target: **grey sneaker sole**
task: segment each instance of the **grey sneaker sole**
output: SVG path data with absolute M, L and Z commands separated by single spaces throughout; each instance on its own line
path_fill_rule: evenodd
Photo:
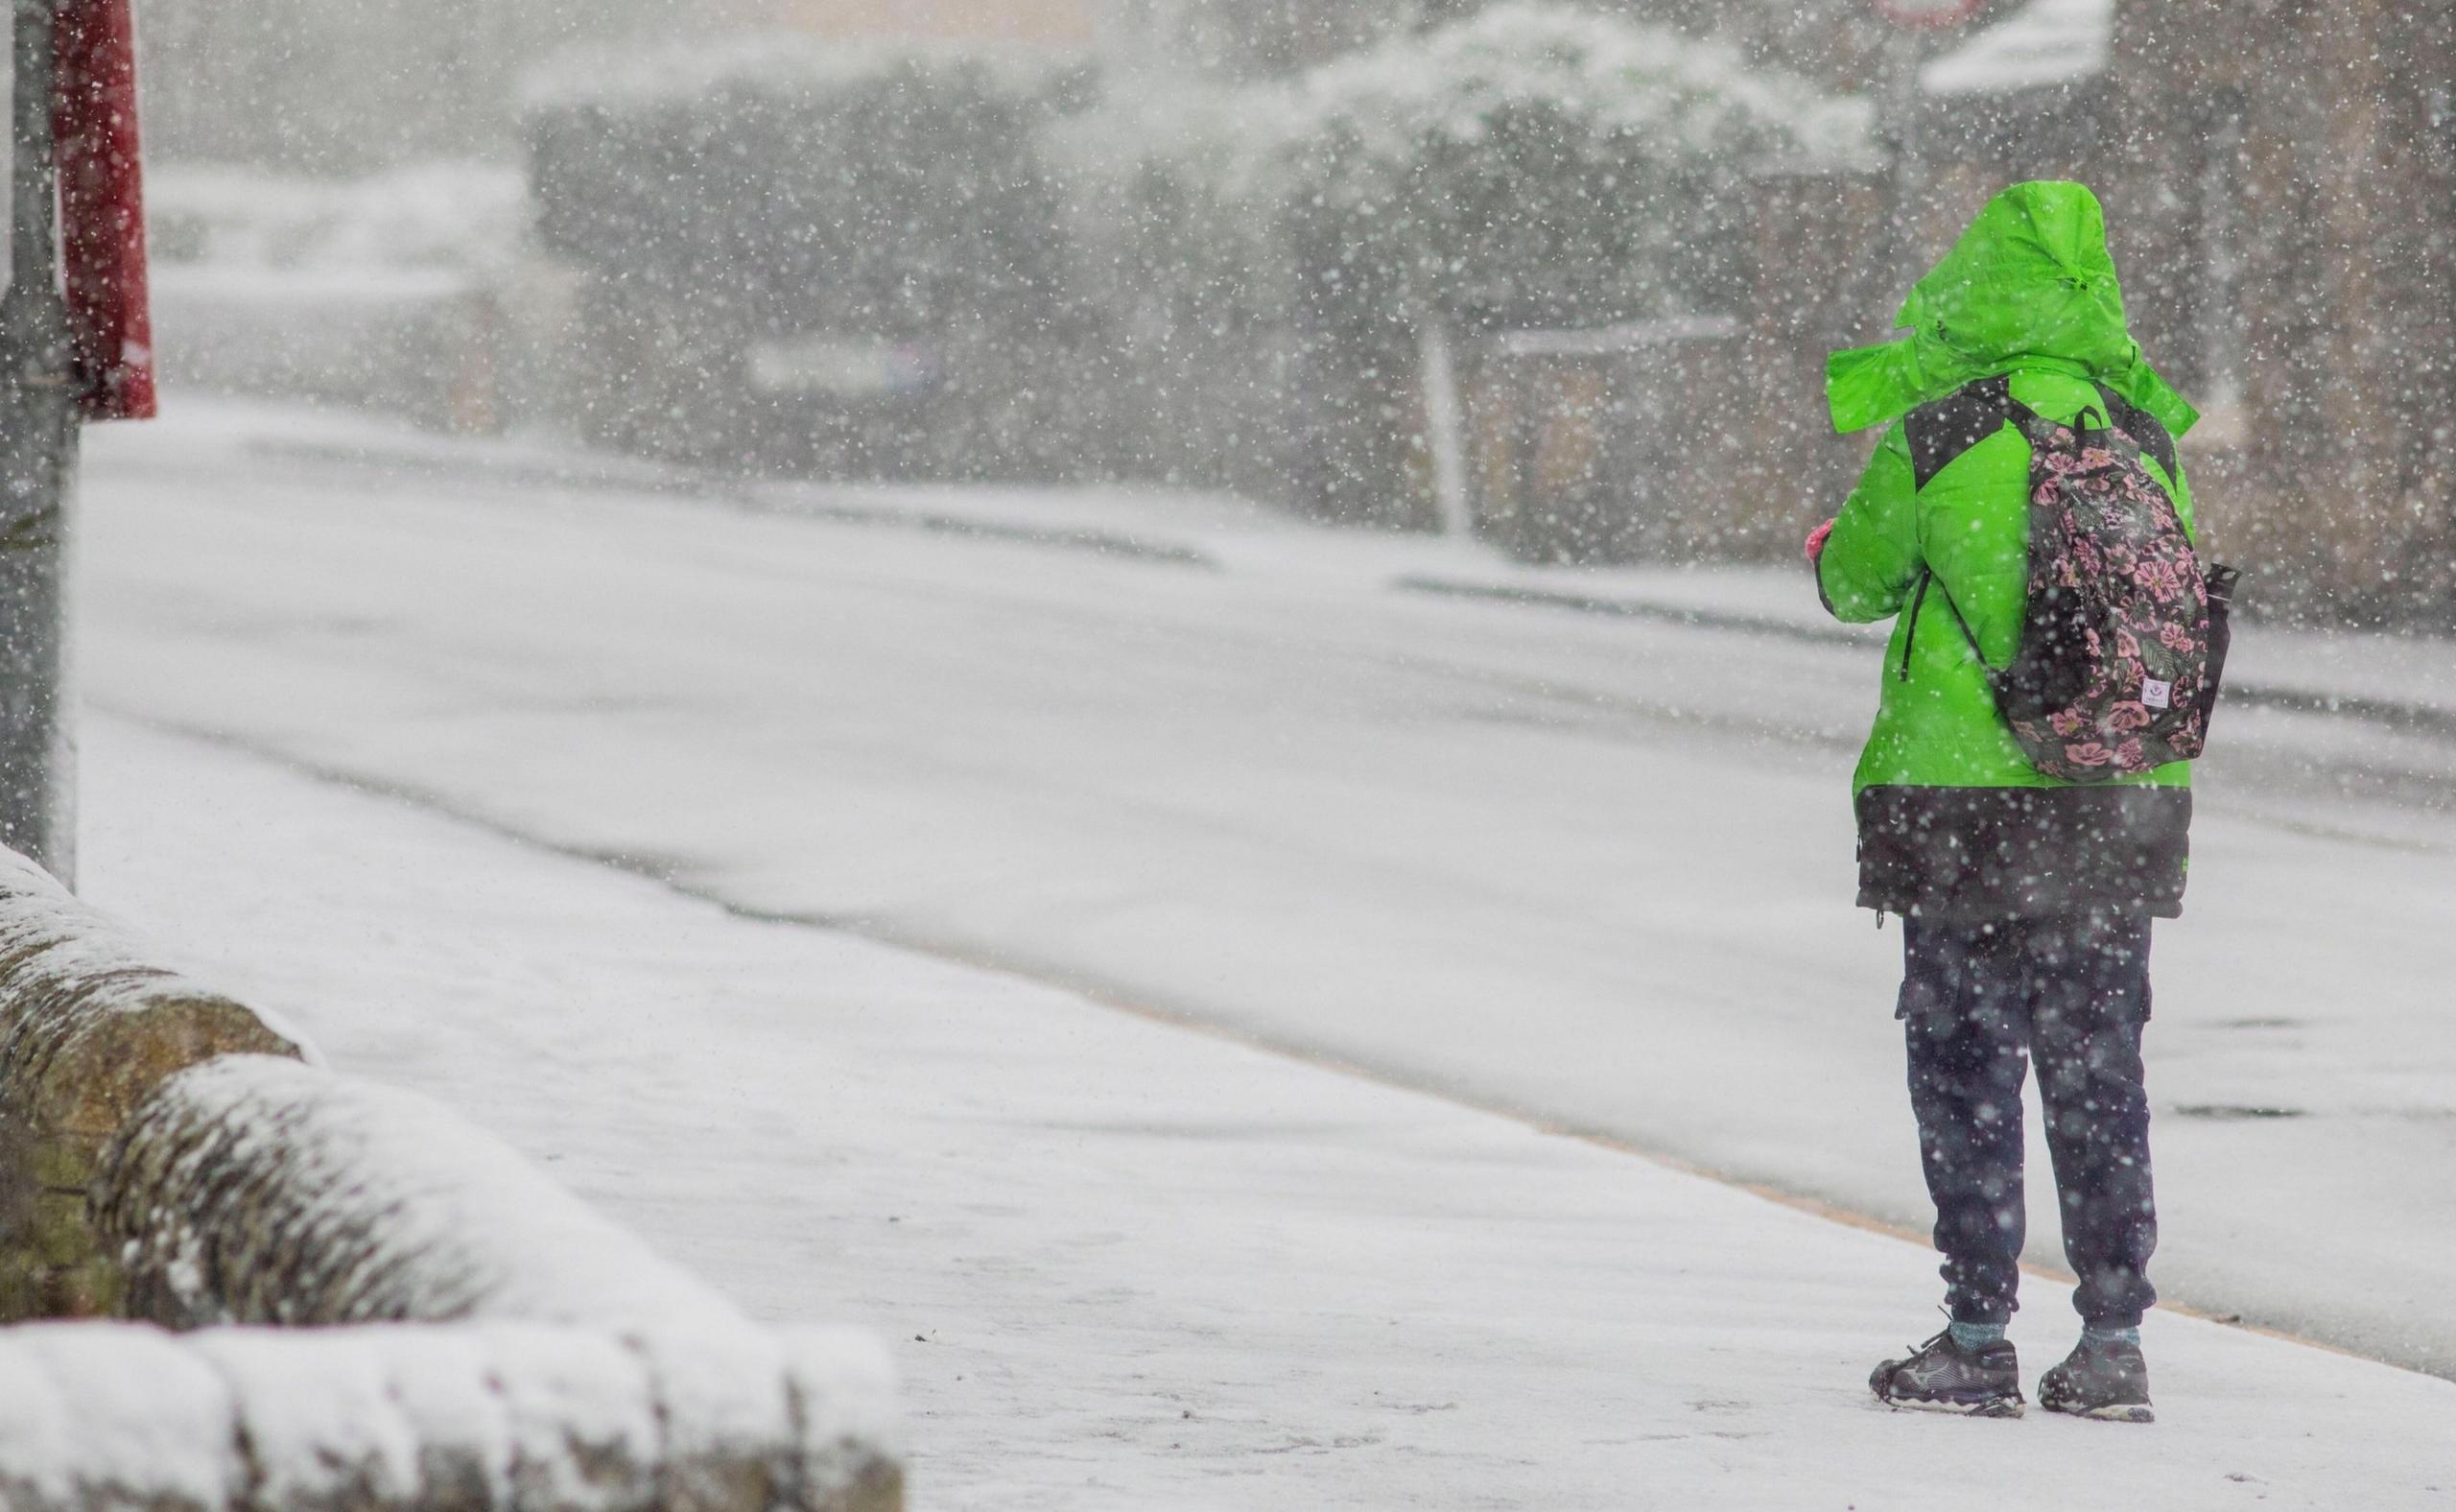
M 1893 1409 L 1974 1417 L 2008 1419 L 2019 1418 L 2025 1413 L 2025 1403 L 2019 1397 L 1997 1399 L 1972 1404 L 1959 1403 L 1944 1400 L 1901 1399 L 1881 1396 L 1877 1398 L 1880 1405 Z
M 2119 1404 L 2091 1407 L 2055 1405 L 2042 1401 L 2043 1410 L 2093 1421 L 2149 1424 L 2155 1422 L 2154 1410 L 2148 1404 Z

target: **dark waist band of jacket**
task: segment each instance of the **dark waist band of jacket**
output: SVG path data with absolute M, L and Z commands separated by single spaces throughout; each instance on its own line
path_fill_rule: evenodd
M 1907 915 L 1965 919 L 2076 914 L 2094 911 L 2178 916 L 2186 879 L 2192 799 L 2187 788 L 2147 787 L 1989 788 L 1878 786 L 1862 790 L 1857 798 L 1860 906 Z

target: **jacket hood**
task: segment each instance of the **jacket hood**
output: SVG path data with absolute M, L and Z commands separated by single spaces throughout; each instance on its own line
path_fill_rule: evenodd
M 1891 421 L 1974 380 L 2035 365 L 2071 367 L 2152 413 L 2178 437 L 2197 423 L 2198 413 L 2147 365 L 2127 328 L 2119 281 L 2106 243 L 2103 210 L 2092 191 L 2077 182 L 2035 181 L 2014 185 L 1992 200 L 1942 262 L 1914 286 L 1895 320 L 1912 334 L 1883 343 L 1835 352 L 1829 360 L 1828 388 L 1834 427 L 1844 434 Z

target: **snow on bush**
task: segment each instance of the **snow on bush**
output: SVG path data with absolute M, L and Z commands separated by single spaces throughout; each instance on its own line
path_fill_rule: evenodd
M 1863 105 L 1826 95 L 1804 81 L 1751 66 L 1733 47 L 1547 0 L 1493 6 L 1461 23 L 1392 41 L 1315 69 L 1284 91 L 1277 154 L 1296 187 L 1358 204 L 1396 200 L 1428 169 L 1450 157 L 1509 169 L 1513 117 L 1535 116 L 1556 126 L 1559 145 L 1608 177 L 1632 162 L 1687 160 L 1743 171 L 1779 155 L 1812 156 L 1864 143 L 1869 122 Z
M 1867 152 L 1870 118 L 1865 105 L 1826 95 L 1805 82 L 1749 66 L 1735 48 L 1545 0 L 1522 0 L 1327 64 L 1280 89 L 1255 118 L 1272 123 L 1239 163 L 1241 192 L 1284 208 L 1314 240 L 1337 246 L 1361 295 L 1429 301 L 1544 319 L 1603 319 L 1709 301 L 1727 249 L 1714 237 L 1752 173 L 1779 163 L 1843 160 Z
M 1157 476 L 1280 493 L 1402 477 L 1405 458 L 1378 443 L 1348 455 L 1345 434 L 1395 435 L 1414 331 L 1431 309 L 1471 326 L 1586 324 L 1731 307 L 1755 272 L 1752 176 L 1771 165 L 1842 161 L 1868 151 L 1868 111 L 1789 78 L 1750 69 L 1736 50 L 1563 4 L 1513 0 L 1453 24 L 1394 38 L 1290 80 L 1240 87 L 1127 75 L 1098 80 L 1064 55 L 791 37 L 736 39 L 636 57 L 581 53 L 542 69 L 528 84 L 528 131 L 543 243 L 588 272 L 586 367 L 602 395 L 588 411 L 608 440 L 659 454 L 720 458 L 768 448 L 779 460 L 893 457 L 887 476 Z M 749 350 L 806 339 L 913 347 L 941 381 L 902 412 L 843 415 L 767 404 Z
M 1186 81 L 1119 84 L 1094 108 L 1050 129 L 1066 178 L 1079 299 L 1110 322 L 1108 453 L 1116 469 L 1303 498 L 1335 518 L 1417 519 L 1407 474 L 1419 455 L 1412 390 L 1418 330 L 1430 313 L 1471 329 L 1602 325 L 1653 316 L 1732 312 L 1754 281 L 1760 176 L 1773 170 L 1860 167 L 1872 154 L 1869 106 L 1748 64 L 1736 49 L 1569 5 L 1515 0 L 1447 26 L 1394 37 L 1290 79 L 1235 88 Z
M 1186 82 L 1111 82 L 1099 108 L 1077 115 L 1093 79 L 1071 54 L 947 44 L 751 35 L 650 51 L 582 49 L 540 68 L 523 86 L 548 243 L 577 260 L 639 276 L 771 286 L 798 308 L 861 302 L 873 322 L 903 313 L 942 324 L 981 312 L 968 297 L 1067 280 L 1129 307 L 1149 297 L 1155 274 L 1186 301 L 1266 312 L 1283 307 L 1285 267 L 1270 244 L 1291 229 L 1338 244 L 1342 265 L 1375 262 L 1427 295 L 1510 299 L 1527 283 L 1593 294 L 1637 280 L 1660 286 L 1674 247 L 1712 221 L 1712 201 L 1768 163 L 1848 160 L 1870 152 L 1867 107 L 1750 65 L 1736 49 L 1549 0 L 1513 0 L 1454 24 L 1387 41 L 1288 81 L 1232 90 Z M 1060 222 L 1096 255 L 1061 268 Z
M 1524 319 L 1597 320 L 1710 301 L 1716 280 L 1736 272 L 1714 233 L 1737 215 L 1749 177 L 1775 166 L 1855 164 L 1872 153 L 1868 106 L 1749 65 L 1736 49 L 1547 0 L 1517 0 L 1431 32 L 1398 36 L 1289 80 L 1230 91 L 1197 84 L 1120 91 L 1088 115 L 1055 129 L 1087 210 L 1076 217 L 1123 274 L 1118 293 L 1146 307 L 1164 296 L 1214 319 L 1284 311 L 1295 288 L 1338 315 L 1390 319 L 1424 303 Z

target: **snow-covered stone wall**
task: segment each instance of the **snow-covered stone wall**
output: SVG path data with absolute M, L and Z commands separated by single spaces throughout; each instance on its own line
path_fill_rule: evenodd
M 226 1056 L 172 1076 L 130 1119 L 98 1169 L 89 1198 L 102 1241 L 123 1259 L 123 1312 L 177 1329 L 221 1324 L 315 1325 L 482 1318 L 621 1327 L 651 1323 L 691 1334 L 740 1326 L 740 1313 L 726 1301 L 570 1194 L 508 1146 L 425 1098 L 267 1056 Z
M 432 1101 L 309 1065 L 303 1038 L 156 965 L 36 867 L 0 850 L 0 1280 L 11 1318 L 97 1318 L 0 1328 L 0 1507 L 12 1512 L 889 1512 L 903 1503 L 892 1370 L 876 1341 L 849 1331 L 768 1330 L 561 1189 L 512 1149 Z
M 873 1512 L 899 1504 L 893 1464 L 868 1449 L 886 1427 L 846 1407 L 890 1398 L 877 1349 L 829 1333 L 731 1334 L 678 1354 L 636 1349 L 597 1330 L 508 1324 L 364 1328 L 215 1328 L 183 1335 L 131 1323 L 48 1323 L 0 1332 L 0 1506 L 14 1512 L 82 1512 L 98 1507 L 269 1512 L 518 1509 L 559 1512 L 764 1512 L 777 1506 Z
M 644 1348 L 598 1330 L 510 1324 L 304 1329 L 214 1329 L 178 1335 L 143 1324 L 76 1323 L 0 1330 L 0 1504 L 14 1512 L 768 1512 L 772 1509 L 886 1512 L 901 1504 L 895 1464 L 875 1449 L 890 1427 L 867 1407 L 892 1399 L 881 1354 L 865 1341 L 824 1333 L 734 1333 L 671 1349 Z
M 115 1271 L 95 1245 L 86 1215 L 86 1191 L 103 1149 L 147 1098 L 172 1074 L 230 1051 L 297 1058 L 304 1051 L 300 1037 L 248 1008 L 151 963 L 111 924 L 79 903 L 47 873 L 12 852 L 0 850 L 0 1320 L 108 1313 L 118 1300 Z

